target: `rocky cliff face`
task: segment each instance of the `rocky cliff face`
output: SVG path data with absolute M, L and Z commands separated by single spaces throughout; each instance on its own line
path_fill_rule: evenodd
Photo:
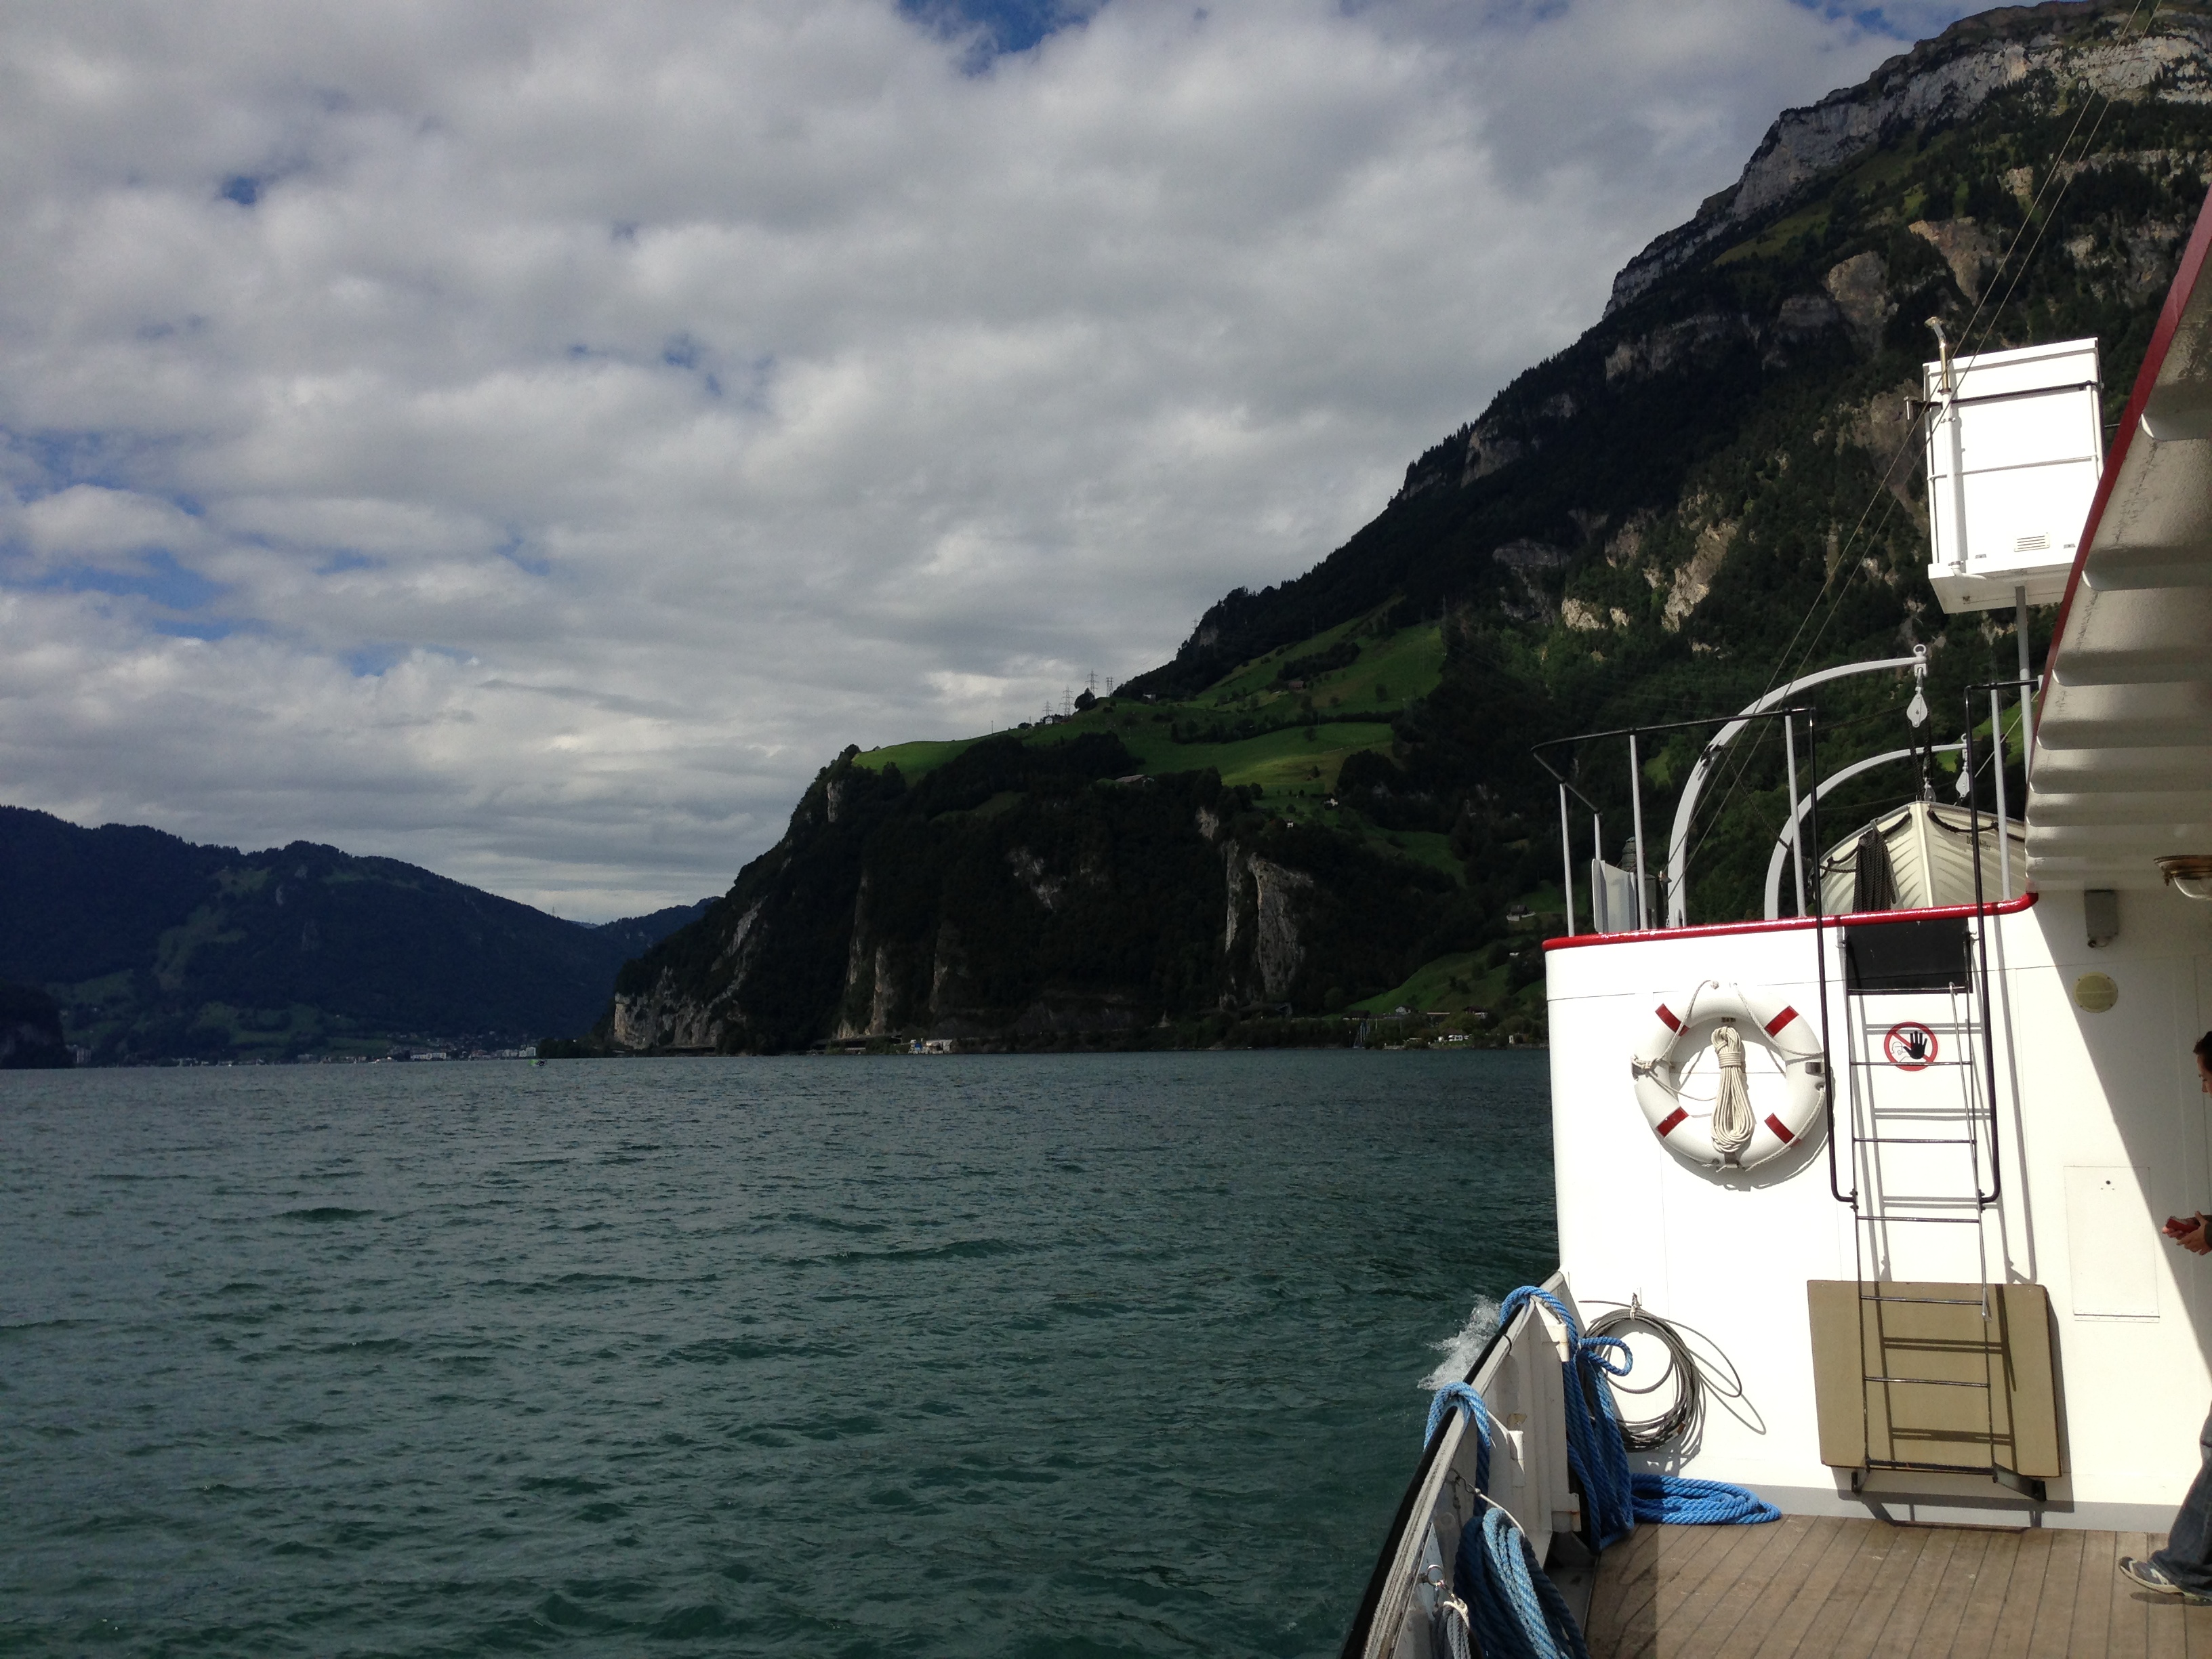
M 2054 109 L 2085 92 L 2182 103 L 2212 102 L 2212 22 L 2187 8 L 2164 8 L 2146 30 L 2129 27 L 2142 9 L 2130 0 L 2063 0 L 2030 7 L 2001 8 L 1966 20 L 1882 64 L 1865 83 L 1832 93 L 1812 106 L 1783 112 L 1733 185 L 1708 200 L 1691 222 L 1662 234 L 1617 275 L 1607 314 L 1633 304 L 1661 281 L 1797 197 L 1814 181 L 1900 135 L 1958 125 L 1999 93 L 2027 88 L 2039 103 Z
M 1209 771 L 1144 779 L 1117 740 L 1088 736 L 1054 745 L 990 739 L 910 786 L 894 769 L 875 773 L 848 755 L 824 771 L 800 803 L 782 843 L 750 867 L 704 920 L 625 968 L 601 1036 L 621 1052 L 775 1052 L 821 1041 L 934 1036 L 1012 1045 L 1131 1030 L 1261 1003 L 1319 1012 L 1350 961 L 1364 976 L 1402 975 L 1439 928 L 1479 931 L 1482 918 L 1441 873 L 1376 851 L 1346 849 L 1316 830 L 1270 818 Z

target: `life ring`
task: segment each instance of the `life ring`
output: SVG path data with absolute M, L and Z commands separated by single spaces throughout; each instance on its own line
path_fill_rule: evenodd
M 1791 1005 L 1716 981 L 1705 981 L 1686 995 L 1659 1003 L 1650 1031 L 1632 1054 L 1632 1073 L 1639 1105 L 1655 1134 L 1677 1158 L 1710 1170 L 1753 1168 L 1820 1133 L 1825 1126 L 1826 1068 L 1820 1044 L 1808 1018 Z M 1773 1098 L 1774 1078 L 1752 1103 L 1753 1127 L 1747 1144 L 1731 1152 L 1716 1147 L 1711 1105 L 1681 1098 L 1683 1078 L 1701 1055 L 1711 1056 L 1713 1034 L 1724 1024 L 1734 1025 L 1739 1036 L 1765 1048 L 1780 1067 L 1779 1100 Z

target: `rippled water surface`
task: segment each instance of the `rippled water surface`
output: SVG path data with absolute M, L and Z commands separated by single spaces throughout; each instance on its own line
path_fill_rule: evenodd
M 638 1653 L 991 1654 L 1334 1653 L 1417 1451 L 1430 1373 L 1479 1303 L 1550 1269 L 1553 1256 L 1544 1055 L 1305 1054 L 501 1065 L 0 1074 L 0 1652 L 43 1655 Z

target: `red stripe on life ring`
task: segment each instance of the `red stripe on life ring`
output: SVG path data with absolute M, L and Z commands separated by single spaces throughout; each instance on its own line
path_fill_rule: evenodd
M 1678 1032 L 1681 1030 L 1681 1021 L 1662 1003 L 1656 1009 L 1657 1017 L 1669 1030 Z
M 1688 1115 L 1685 1109 L 1679 1107 L 1656 1126 L 1656 1133 L 1662 1139 L 1686 1120 Z
M 1765 1125 L 1786 1145 L 1793 1142 L 1796 1137 L 1775 1115 L 1770 1115 L 1765 1119 Z
M 1784 1010 L 1763 1027 L 1770 1036 L 1776 1036 L 1792 1021 L 1800 1017 L 1793 1006 L 1785 1005 Z

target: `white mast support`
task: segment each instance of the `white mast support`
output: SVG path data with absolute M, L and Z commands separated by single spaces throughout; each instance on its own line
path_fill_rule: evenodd
M 1603 848 L 1601 816 L 1593 809 L 1592 817 L 1593 857 L 1590 866 L 1592 927 L 1594 932 L 1608 931 L 1610 921 L 1602 892 L 1602 873 L 1601 867 Z
M 1967 565 L 1967 536 L 1963 454 L 1962 423 L 1958 405 L 1958 378 L 1954 368 L 1950 349 L 1939 320 L 1931 319 L 1929 325 L 1937 335 L 1945 405 L 1936 418 L 1948 422 L 1949 470 L 1954 500 L 1952 563 L 1954 569 L 1963 574 Z
M 1645 865 L 1640 787 L 1640 764 L 1637 736 L 1632 732 L 1629 738 L 1629 753 L 1632 779 L 1632 830 L 1634 854 L 1634 883 L 1637 912 L 1637 928 L 1640 931 L 1650 927 L 1650 915 L 1645 894 Z
M 2030 621 L 2027 586 L 2015 586 L 2016 631 L 2021 699 L 2021 704 L 2024 773 L 2032 774 L 2033 738 L 2033 690 L 2029 638 Z
M 1813 796 L 1800 805 L 1798 811 L 1778 838 L 1771 857 L 1765 888 L 1765 919 L 1771 921 L 1778 920 L 1781 877 L 1784 859 L 1801 843 L 1800 827 L 1814 799 L 1823 799 L 1841 784 L 1877 766 L 1914 757 L 1922 751 L 1915 748 L 1905 748 L 1867 758 L 1838 771 L 1820 785 Z M 1932 753 L 1964 752 L 1965 745 L 1963 742 L 1933 746 Z M 1807 914 L 1801 890 L 1799 915 Z
M 1807 915 L 1807 890 L 1801 838 L 1795 832 L 1799 811 L 1799 789 L 1794 738 L 1794 716 L 1785 714 L 1784 725 L 1789 799 L 1791 807 L 1790 843 L 1794 857 L 1795 890 L 1798 916 Z
M 2001 885 L 2004 899 L 2010 900 L 2011 877 L 2008 836 L 2005 745 L 2002 727 L 2002 699 L 2000 692 L 1990 692 L 1992 761 L 1995 775 L 1995 799 L 1999 835 Z
M 1669 890 L 1668 926 L 1686 926 L 1686 884 L 1685 878 L 1690 832 L 1696 806 L 1706 780 L 1725 746 L 1758 716 L 1786 702 L 1802 690 L 1841 678 L 1876 672 L 1911 670 L 1926 663 L 1926 647 L 1916 647 L 1913 656 L 1838 665 L 1793 679 L 1744 708 L 1710 740 L 1686 783 L 1670 833 L 1668 867 Z
M 1574 883 L 1567 791 L 1565 784 L 1560 783 L 1559 793 L 1562 841 L 1563 868 L 1563 897 L 1565 907 L 1565 927 L 1566 934 L 1571 937 L 1575 933 L 1573 886 Z

